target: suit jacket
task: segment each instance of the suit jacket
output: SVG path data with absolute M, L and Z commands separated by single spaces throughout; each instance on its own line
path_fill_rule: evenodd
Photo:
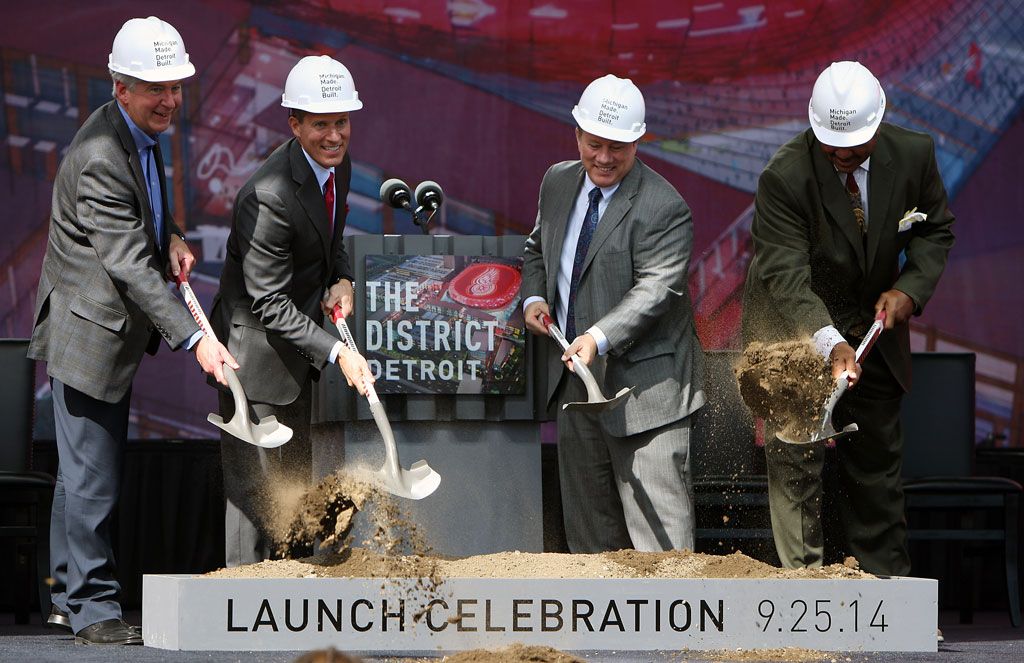
M 626 386 L 637 387 L 624 405 L 601 414 L 602 424 L 611 435 L 622 437 L 654 429 L 687 416 L 703 405 L 703 354 L 695 331 L 687 274 L 693 235 L 691 212 L 683 199 L 666 180 L 637 160 L 613 195 L 597 227 L 583 265 L 575 305 L 577 330 L 585 330 L 596 324 L 607 337 L 609 348 L 607 355 L 595 359 L 591 368 L 607 397 Z M 552 306 L 556 300 L 559 261 L 571 209 L 584 180 L 585 171 L 580 161 L 558 163 L 548 170 L 541 185 L 536 225 L 526 242 L 522 291 L 523 297 L 540 296 Z M 558 352 L 550 352 L 547 402 L 551 403 L 564 368 Z
M 352 280 L 352 269 L 342 241 L 352 164 L 347 154 L 335 173 L 335 230 L 331 237 L 323 194 L 299 143 L 293 138 L 277 148 L 239 191 L 234 205 L 233 218 L 219 290 L 212 309 L 211 324 L 241 365 L 237 374 L 250 400 L 279 405 L 292 403 L 308 380 L 318 378 L 337 339 L 322 328 L 323 316 L 319 303 L 326 289 L 341 278 Z
M 199 328 L 183 305 L 170 291 L 164 278 L 170 233 L 180 233 L 167 208 L 166 185 L 162 187 L 164 231 L 159 250 L 138 150 L 115 100 L 94 111 L 76 134 L 59 168 L 54 185 L 47 247 L 39 283 L 29 357 L 47 362 L 48 375 L 92 397 L 107 402 L 117 402 L 128 391 L 144 351 L 156 352 L 161 335 L 172 349 L 181 345 Z M 157 144 L 156 163 L 163 167 Z
M 870 163 L 868 191 L 868 230 L 865 242 L 855 220 L 847 192 L 810 129 L 780 148 L 760 175 L 751 232 L 754 250 L 744 293 L 743 333 L 746 340 L 787 340 L 810 334 L 831 324 L 856 344 L 874 317 L 874 306 L 881 293 L 894 287 L 912 297 L 918 315 L 932 295 L 954 240 L 951 228 L 954 218 L 947 208 L 947 196 L 935 159 L 933 140 L 929 136 L 883 122 Z M 905 323 L 881 335 L 875 347 L 905 390 L 910 388 L 909 325 Z M 898 233 L 898 221 L 914 207 L 928 218 Z M 900 267 L 900 252 L 905 252 L 906 262 Z

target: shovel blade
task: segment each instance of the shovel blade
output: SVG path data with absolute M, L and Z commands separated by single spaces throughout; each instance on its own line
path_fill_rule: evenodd
M 422 499 L 432 494 L 439 486 L 441 479 L 440 475 L 429 466 L 425 460 L 419 460 L 413 464 L 409 470 L 399 468 L 397 475 L 389 470 L 387 462 L 381 469 L 374 473 L 377 483 L 386 491 L 397 496 L 415 500 Z
M 291 428 L 282 424 L 273 416 L 265 417 L 256 424 L 252 424 L 245 413 L 237 411 L 230 421 L 226 422 L 218 415 L 212 413 L 207 416 L 209 422 L 233 436 L 243 441 L 265 449 L 277 448 L 291 439 L 293 432 Z
M 831 440 L 835 441 L 855 432 L 859 429 L 856 423 L 850 423 L 841 430 L 837 431 L 829 424 L 826 430 L 819 431 L 806 439 L 799 439 L 784 432 L 776 433 L 776 437 L 787 444 L 802 445 Z
M 604 400 L 597 400 L 582 402 L 572 402 L 563 404 L 563 410 L 580 411 L 595 413 L 615 408 L 627 400 L 629 394 L 633 391 L 634 387 L 627 387 L 620 390 L 612 398 Z

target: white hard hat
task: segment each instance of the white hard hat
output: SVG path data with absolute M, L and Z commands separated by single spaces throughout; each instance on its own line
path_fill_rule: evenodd
M 286 108 L 291 108 L 313 113 L 336 113 L 352 111 L 361 109 L 363 105 L 354 86 L 354 82 L 348 69 L 341 63 L 327 55 L 303 57 L 291 70 L 286 81 L 281 105 Z
M 808 109 L 810 123 L 817 140 L 826 145 L 836 147 L 852 147 L 861 145 L 871 140 L 882 120 L 886 104 L 886 98 L 879 82 L 869 70 L 858 62 L 843 61 L 833 63 L 819 75 L 814 86 Z
M 108 59 L 108 67 L 111 71 L 149 82 L 162 82 L 182 80 L 195 74 L 195 67 L 190 62 L 179 32 L 168 23 L 154 16 L 143 19 L 136 18 L 126 21 L 116 35 Z
M 610 140 L 622 142 L 634 142 L 644 135 L 646 130 L 645 117 L 645 104 L 641 92 L 630 79 L 623 79 L 609 74 L 590 83 L 584 91 L 578 103 L 572 110 L 572 115 L 580 128 L 589 133 Z

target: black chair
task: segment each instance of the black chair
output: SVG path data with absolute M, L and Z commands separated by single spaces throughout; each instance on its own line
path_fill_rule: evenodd
M 777 564 L 768 511 L 767 480 L 763 449 L 755 445 L 755 431 L 753 417 L 741 398 L 733 370 L 741 354 L 735 351 L 707 351 L 706 356 L 704 387 L 707 403 L 695 414 L 691 435 L 691 469 L 693 477 L 697 517 L 696 541 L 698 550 L 719 553 L 731 552 L 741 543 L 746 554 Z
M 49 574 L 49 521 L 55 479 L 48 474 L 30 471 L 34 394 L 34 362 L 27 358 L 28 341 L 24 339 L 0 339 L 0 370 L 5 386 L 0 403 L 0 422 L 4 423 L 4 438 L 0 445 L 0 537 L 13 543 L 15 561 L 13 569 L 9 569 L 3 574 L 14 577 L 4 583 L 13 588 L 15 620 L 18 624 L 28 623 L 34 585 L 39 599 L 40 614 L 44 619 L 49 607 L 47 581 Z
M 975 424 L 975 355 L 971 353 L 913 353 L 913 389 L 903 400 L 902 415 L 904 438 L 903 471 L 909 537 L 911 541 L 948 542 L 952 559 L 958 565 L 960 623 L 970 623 L 973 618 L 973 576 L 979 571 L 970 554 L 995 544 L 1002 547 L 1009 613 L 1012 626 L 1019 627 L 1021 620 L 1018 575 L 1018 513 L 1021 485 L 1009 478 L 989 476 L 973 476 Z

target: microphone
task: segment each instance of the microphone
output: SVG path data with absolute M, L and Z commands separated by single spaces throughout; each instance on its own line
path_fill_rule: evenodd
M 401 180 L 396 178 L 392 178 L 384 182 L 380 189 L 380 197 L 381 201 L 393 208 L 403 208 L 413 213 L 412 203 L 412 192 L 407 184 Z
M 439 208 L 443 201 L 443 192 L 440 186 L 436 182 L 427 180 L 421 183 L 415 188 L 415 199 L 417 204 L 422 208 L 428 209 L 435 211 Z

